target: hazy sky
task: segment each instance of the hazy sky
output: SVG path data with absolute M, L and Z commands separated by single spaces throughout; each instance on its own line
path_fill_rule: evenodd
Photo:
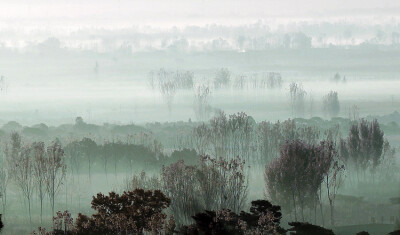
M 268 19 L 276 17 L 314 19 L 330 17 L 344 17 L 350 19 L 355 16 L 373 16 L 400 17 L 400 1 L 392 0 L 274 0 L 140 0 L 85 0 L 38 0 L 34 1 L 28 0 L 2 0 L 0 4 L 0 18 L 3 22 L 16 20 L 20 22 L 25 19 L 31 23 L 38 22 L 54 23 L 59 22 L 96 26 L 117 24 L 150 25 L 155 24 L 160 26 L 164 25 L 168 26 L 175 25 L 221 23 L 239 24 L 260 19 Z

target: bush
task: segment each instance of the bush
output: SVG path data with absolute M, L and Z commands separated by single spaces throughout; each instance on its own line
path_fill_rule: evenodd
M 92 199 L 92 208 L 98 212 L 90 217 L 85 215 L 79 214 L 76 223 L 76 229 L 78 234 L 108 234 L 129 234 L 131 233 L 140 234 L 144 231 L 154 232 L 162 230 L 167 216 L 167 215 L 161 211 L 170 205 L 170 199 L 165 196 L 160 190 L 151 191 L 151 190 L 136 189 L 133 191 L 125 192 L 121 195 L 114 192 L 110 192 L 108 197 L 100 193 Z

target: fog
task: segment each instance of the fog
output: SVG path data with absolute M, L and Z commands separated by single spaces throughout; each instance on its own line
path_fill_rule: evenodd
M 55 234 L 212 234 L 282 234 L 310 227 L 309 234 L 355 234 L 364 230 L 373 235 L 400 231 L 400 39 L 400 2 L 391 0 L 300 0 L 222 0 L 218 1 L 200 0 L 97 1 L 3 0 L 0 5 L 0 208 L 3 225 L 0 234 L 46 234 L 39 227 Z M 120 210 L 113 210 L 113 196 Z

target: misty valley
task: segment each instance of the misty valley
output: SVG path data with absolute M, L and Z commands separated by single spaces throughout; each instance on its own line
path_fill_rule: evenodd
M 118 0 L 56 0 L 5 0 L 0 3 L 0 235 L 171 235 L 175 234 L 190 235 L 400 235 L 400 3 L 392 0 L 279 0 L 168 0 Z
M 356 86 L 350 79 L 335 73 L 324 82 L 303 80 L 299 82 L 289 81 L 280 72 L 261 72 L 237 75 L 226 68 L 220 68 L 207 78 L 199 78 L 191 70 L 149 70 L 141 84 L 153 96 L 162 98 L 157 105 L 160 122 L 116 123 L 93 124 L 78 115 L 72 123 L 23 125 L 15 121 L 6 122 L 1 128 L 2 144 L 2 167 L 0 181 L 3 221 L 7 225 L 2 231 L 6 233 L 30 233 L 43 234 L 52 230 L 60 234 L 119 234 L 144 233 L 187 234 L 215 232 L 219 234 L 274 234 L 312 229 L 325 234 L 359 232 L 366 228 L 378 231 L 392 231 L 399 222 L 399 164 L 397 151 L 400 139 L 400 115 L 397 111 L 384 115 L 361 116 L 360 106 L 365 105 L 362 101 L 358 103 L 334 90 L 311 97 L 303 84 L 314 83 L 345 91 Z M 225 113 L 223 109 L 240 109 L 240 100 L 253 100 L 257 108 L 268 102 L 268 98 L 280 105 L 274 112 L 284 118 L 273 120 L 260 119 L 269 109 L 254 111 L 257 119 L 245 112 Z M 165 121 L 180 113 L 181 109 L 189 118 L 185 121 Z M 211 100 L 230 95 L 235 98 L 222 104 Z M 176 100 L 180 95 L 188 98 L 183 104 Z M 386 109 L 395 108 L 397 103 L 388 103 Z M 116 111 L 114 117 L 122 116 L 124 111 Z M 343 100 L 353 104 L 344 108 Z M 140 215 L 131 209 L 136 208 L 144 213 Z M 94 107 L 93 115 L 102 108 Z M 130 204 L 139 199 L 139 205 Z M 96 122 L 96 117 L 86 116 Z M 140 224 L 135 218 L 141 216 Z M 151 199 L 161 204 L 152 204 Z

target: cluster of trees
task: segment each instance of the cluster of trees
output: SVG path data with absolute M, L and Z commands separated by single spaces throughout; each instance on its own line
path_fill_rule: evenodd
M 232 85 L 232 87 L 239 89 L 251 88 L 254 89 L 262 89 L 269 88 L 267 89 L 281 88 L 283 84 L 283 80 L 281 74 L 277 72 L 269 72 L 255 73 L 248 75 L 242 74 L 235 77 L 234 81 L 232 81 L 232 74 L 227 68 L 222 68 L 216 72 L 214 79 L 214 88 L 226 88 Z
M 267 76 L 266 85 L 268 88 L 281 88 L 283 83 L 282 77 L 280 73 L 273 72 L 269 72 Z M 265 79 L 264 80 L 265 82 Z
M 283 82 L 281 74 L 276 72 L 272 72 L 259 74 L 254 74 L 250 76 L 244 75 L 238 75 L 232 83 L 232 72 L 226 68 L 222 68 L 216 71 L 215 75 L 212 79 L 212 85 L 210 86 L 209 81 L 203 84 L 196 84 L 193 71 L 168 71 L 164 69 L 160 69 L 157 71 L 150 71 L 148 77 L 149 86 L 153 89 L 158 89 L 164 100 L 166 101 L 169 111 L 171 111 L 174 98 L 179 89 L 189 90 L 194 89 L 194 110 L 197 120 L 202 121 L 208 119 L 211 111 L 211 108 L 209 104 L 209 100 L 212 88 L 216 89 L 233 87 L 241 89 L 251 86 L 255 89 L 259 88 L 263 89 L 267 88 L 272 89 L 282 87 Z
M 349 125 L 349 137 L 346 139 L 341 138 L 340 126 L 336 125 L 323 131 L 320 127 L 304 124 L 299 124 L 290 119 L 282 122 L 278 121 L 274 123 L 264 121 L 257 124 L 251 117 L 242 112 L 227 116 L 223 112 L 211 119 L 209 124 L 203 123 L 193 128 L 191 142 L 188 147 L 192 147 L 201 155 L 209 154 L 216 157 L 229 158 L 229 156 L 240 156 L 245 159 L 250 163 L 267 163 L 273 159 L 279 157 L 281 147 L 288 141 L 293 141 L 300 140 L 306 144 L 312 145 L 316 145 L 323 140 L 332 141 L 340 155 L 341 160 L 346 165 L 350 163 L 348 160 L 351 154 L 351 161 L 358 165 L 363 166 L 360 170 L 366 170 L 368 167 L 375 171 L 378 165 L 383 162 L 387 165 L 390 163 L 385 161 L 394 161 L 394 149 L 390 146 L 389 142 L 384 140 L 383 133 L 377 120 L 369 122 L 365 120 L 360 120 Z
M 149 176 L 143 172 L 138 175 L 133 175 L 127 186 L 128 191 L 136 188 L 153 189 L 161 189 L 171 200 L 170 210 L 178 224 L 188 224 L 192 222 L 191 216 L 204 210 L 217 210 L 227 208 L 237 213 L 244 208 L 247 199 L 248 187 L 248 180 L 246 177 L 245 161 L 238 157 L 230 160 L 218 159 L 214 159 L 208 156 L 202 156 L 196 165 L 187 165 L 182 159 L 176 162 L 162 168 L 159 176 Z
M 132 168 L 133 164 L 145 166 L 155 164 L 166 158 L 163 152 L 163 146 L 158 141 L 154 140 L 150 142 L 146 141 L 147 145 L 142 138 L 147 138 L 139 135 L 143 137 L 138 141 L 144 142 L 140 144 L 118 141 L 106 141 L 102 144 L 98 144 L 93 140 L 85 136 L 82 140 L 75 140 L 68 143 L 65 147 L 66 156 L 72 171 L 80 175 L 82 166 L 87 165 L 87 171 L 90 179 L 91 176 L 93 164 L 96 163 L 103 166 L 104 173 L 107 175 L 109 172 L 109 165 L 111 164 L 115 175 L 119 171 L 126 170 L 126 166 L 122 169 L 117 169 L 119 165 L 129 166 Z
M 351 176 L 354 171 L 359 182 L 359 172 L 363 172 L 364 180 L 368 167 L 371 171 L 373 177 L 378 166 L 386 159 L 391 159 L 392 162 L 386 164 L 394 164 L 394 150 L 384 138 L 384 134 L 376 120 L 369 122 L 363 119 L 358 122 L 353 123 L 349 129 L 349 135 L 345 140 L 330 130 L 325 139 L 318 144 L 314 141 L 309 143 L 300 139 L 286 139 L 285 144 L 280 147 L 280 156 L 271 161 L 267 166 L 265 172 L 266 187 L 269 198 L 275 203 L 282 205 L 285 210 L 297 220 L 299 213 L 303 222 L 305 219 L 305 211 L 308 210 L 309 214 L 308 220 L 312 220 L 312 211 L 314 214 L 314 222 L 316 222 L 318 205 L 320 209 L 320 217 L 324 224 L 324 216 L 322 208 L 323 195 L 329 203 L 330 209 L 331 225 L 334 226 L 334 211 L 335 199 L 339 189 L 343 183 L 345 175 Z
M 390 154 L 394 160 L 394 150 L 387 141 L 383 141 L 383 134 L 377 121 L 368 122 L 363 120 L 356 124 L 350 125 L 348 138 L 342 140 L 338 126 L 328 129 L 321 136 L 320 129 L 315 127 L 298 125 L 291 119 L 282 123 L 278 122 L 274 124 L 263 122 L 257 125 L 251 118 L 242 113 L 227 117 L 223 113 L 210 121 L 209 125 L 204 123 L 193 129 L 193 142 L 199 153 L 205 154 L 209 153 L 216 158 L 207 157 L 208 162 L 221 162 L 216 169 L 227 164 L 228 160 L 238 160 L 229 156 L 242 156 L 252 164 L 256 155 L 259 155 L 267 166 L 265 170 L 265 178 L 267 195 L 273 202 L 282 205 L 287 214 L 296 220 L 316 222 L 317 213 L 324 223 L 323 201 L 327 201 L 329 205 L 331 226 L 335 225 L 335 198 L 344 181 L 345 173 L 351 176 L 352 170 L 347 159 L 359 156 L 367 151 L 369 155 L 363 155 L 368 161 L 371 167 L 380 163 Z M 222 207 L 209 202 L 229 201 L 229 195 L 241 192 L 236 185 L 234 188 L 226 188 L 227 181 L 222 181 L 220 186 L 211 171 L 204 167 L 204 157 L 202 162 L 196 165 L 186 165 L 182 160 L 163 168 L 160 180 L 142 177 L 146 185 L 156 186 L 164 191 L 171 198 L 177 198 L 184 199 L 171 206 L 179 224 L 184 224 L 190 222 L 190 215 L 204 208 L 205 198 L 215 198 L 206 202 L 216 211 Z M 351 150 L 345 150 L 343 146 L 348 146 L 346 140 L 351 141 L 354 127 L 359 125 L 368 126 L 369 134 L 364 134 L 365 138 L 357 146 L 370 148 L 359 152 L 351 157 L 342 155 L 347 151 L 349 156 Z M 216 199 L 213 193 L 216 187 L 220 195 L 224 195 L 224 200 Z M 238 208 L 235 203 L 225 207 L 236 213 Z M 237 175 L 230 169 L 230 174 L 220 171 L 222 175 Z M 202 188 L 206 189 L 203 191 L 195 191 Z M 239 182 L 246 182 L 245 178 Z M 244 176 L 244 172 L 238 175 Z M 140 181 L 137 176 L 136 182 Z M 245 166 L 243 161 L 241 167 Z
M 290 103 L 292 115 L 301 117 L 305 115 L 307 104 L 307 93 L 301 84 L 293 82 L 289 86 Z M 340 111 L 340 103 L 338 97 L 338 93 L 335 91 L 330 91 L 329 93 L 322 97 L 322 110 L 325 115 L 329 117 L 337 117 Z M 309 101 L 309 112 L 312 116 L 314 109 L 314 99 L 310 94 Z
M 233 86 L 234 87 L 238 89 L 250 88 L 255 89 L 263 89 L 267 88 L 270 89 L 281 88 L 283 84 L 283 80 L 281 74 L 276 72 L 271 72 L 267 73 L 262 73 L 260 74 L 256 73 L 249 75 L 251 76 L 244 75 L 240 75 L 236 76 Z
M 222 111 L 219 115 L 212 118 L 209 125 L 203 123 L 193 129 L 192 142 L 197 152 L 202 155 L 209 153 L 217 158 L 228 158 L 232 156 L 241 156 L 245 159 L 249 159 L 250 153 L 250 148 L 252 144 L 253 136 L 253 131 L 255 123 L 254 119 L 248 116 L 243 112 L 231 115 L 228 118 Z
M 332 79 L 332 81 L 337 83 L 341 82 L 345 83 L 347 80 L 346 81 L 346 76 L 344 76 L 342 77 L 339 73 L 335 73 L 335 74 Z
M 233 224 L 246 221 L 242 215 L 248 199 L 249 177 L 248 165 L 267 167 L 263 170 L 267 197 L 272 203 L 280 205 L 292 221 L 312 221 L 317 225 L 317 214 L 321 218 L 323 226 L 327 212 L 323 210 L 323 203 L 328 202 L 331 224 L 335 225 L 335 207 L 336 197 L 346 175 L 357 174 L 358 184 L 360 171 L 370 175 L 391 177 L 389 170 L 395 163 L 395 152 L 386 139 L 379 123 L 375 120 L 371 121 L 362 120 L 349 122 L 348 137 L 342 139 L 339 126 L 321 129 L 322 118 L 313 120 L 319 127 L 307 124 L 307 120 L 290 120 L 273 123 L 265 122 L 257 123 L 243 112 L 227 116 L 222 112 L 207 123 L 186 125 L 188 143 L 187 148 L 172 151 L 168 156 L 164 147 L 151 133 L 142 133 L 128 136 L 126 141 L 105 141 L 101 144 L 88 137 L 64 143 L 64 149 L 58 140 L 46 145 L 42 141 L 24 145 L 19 134 L 13 132 L 4 147 L 4 166 L 0 172 L 0 189 L 5 203 L 8 182 L 13 182 L 17 186 L 28 203 L 29 208 L 33 195 L 37 196 L 38 202 L 43 203 L 47 196 L 54 215 L 55 201 L 65 177 L 67 164 L 73 176 L 88 172 L 89 180 L 94 168 L 107 174 L 110 163 L 115 174 L 127 169 L 132 169 L 136 166 L 163 166 L 159 174 L 149 175 L 143 172 L 132 176 L 126 186 L 127 191 L 132 191 L 138 188 L 149 190 L 161 190 L 170 200 L 167 207 L 177 225 L 198 224 L 197 218 L 215 221 L 223 214 L 227 214 L 233 220 L 217 222 L 214 226 L 229 230 Z M 96 209 L 99 213 L 89 217 L 80 216 L 83 229 L 92 226 L 98 227 L 102 223 L 117 223 L 122 219 L 121 214 L 115 217 Z M 105 200 L 136 200 L 134 195 L 111 195 L 99 197 Z M 58 222 L 54 225 L 59 227 L 59 220 L 70 221 L 70 215 L 66 213 L 57 214 Z M 125 229 L 137 226 L 132 223 L 128 225 L 117 225 Z M 298 229 L 308 227 L 303 224 L 296 224 Z M 84 125 L 83 120 L 78 120 L 76 125 Z M 104 222 L 106 217 L 116 220 Z M 64 228 L 73 226 L 68 221 Z M 248 228 L 253 230 L 252 225 L 246 222 Z M 158 213 L 153 219 L 161 218 Z M 155 124 L 154 128 L 158 128 L 161 124 Z
M 227 116 L 223 113 L 221 113 L 210 120 L 210 125 L 203 123 L 194 128 L 192 134 L 192 144 L 198 153 L 203 155 L 208 154 L 218 157 L 227 158 L 230 156 L 240 156 L 245 159 L 250 163 L 265 163 L 278 156 L 279 156 L 279 148 L 288 140 L 292 140 L 301 139 L 308 143 L 313 144 L 317 142 L 320 138 L 320 131 L 317 127 L 301 125 L 296 125 L 295 121 L 290 119 L 283 122 L 277 121 L 276 123 L 264 122 L 257 124 L 252 117 L 246 115 L 244 112 L 239 113 Z
M 212 87 L 208 83 L 195 85 L 194 73 L 189 71 L 178 71 L 174 72 L 162 69 L 149 72 L 149 83 L 152 89 L 158 88 L 163 98 L 167 103 L 169 111 L 171 111 L 173 100 L 178 89 L 194 89 L 194 110 L 197 120 L 202 121 L 206 120 L 209 116 L 211 109 L 209 102 Z M 256 89 L 270 89 L 281 88 L 283 85 L 283 80 L 280 73 L 275 72 L 247 75 L 237 75 L 233 82 L 232 76 L 232 72 L 226 68 L 222 68 L 216 71 L 213 81 L 213 89 L 227 88 L 232 87 L 239 89 L 249 88 Z M 301 83 L 293 82 L 289 84 L 290 106 L 292 115 L 301 117 L 304 116 L 307 109 L 312 116 L 314 109 L 314 100 L 311 95 L 307 95 L 307 91 L 303 87 Z M 331 91 L 322 98 L 322 110 L 325 115 L 329 117 L 337 117 L 340 111 L 340 105 L 337 91 Z M 307 97 L 309 97 L 309 108 L 307 108 Z M 337 74 L 335 76 L 341 76 Z
M 30 234 L 40 235 L 61 234 L 91 235 L 92 234 L 106 235 L 117 234 L 142 234 L 145 232 L 150 232 L 153 234 L 158 234 L 162 231 L 166 234 L 172 234 L 175 228 L 173 217 L 167 220 L 167 216 L 163 210 L 167 208 L 170 204 L 170 199 L 165 196 L 161 191 L 157 190 L 152 191 L 150 190 L 136 189 L 132 191 L 124 192 L 120 195 L 114 192 L 110 192 L 108 196 L 99 193 L 93 197 L 91 204 L 96 213 L 90 216 L 79 213 L 74 224 L 70 214 L 67 210 L 63 213 L 59 212 L 53 219 L 55 225 L 52 231 L 48 232 L 43 228 L 39 228 L 37 232 L 35 231 Z
M 306 105 L 306 97 L 307 93 L 304 89 L 302 85 L 294 82 L 289 85 L 290 101 L 292 115 L 304 116 Z
M 179 70 L 175 71 L 168 71 L 164 69 L 160 69 L 157 71 L 150 71 L 149 76 L 149 83 L 152 89 L 159 88 L 161 88 L 166 83 L 170 82 L 175 88 L 180 89 L 192 89 L 194 85 L 194 73 L 190 71 L 183 71 Z
M 46 229 L 40 227 L 30 234 L 35 235 L 65 234 L 74 235 L 84 235 L 97 234 L 101 235 L 116 234 L 143 234 L 146 232 L 153 234 L 186 234 L 190 235 L 201 234 L 235 234 L 239 235 L 250 234 L 283 234 L 287 231 L 280 226 L 282 215 L 280 211 L 280 206 L 273 205 L 269 202 L 264 200 L 257 200 L 251 202 L 250 212 L 240 211 L 240 213 L 236 213 L 228 209 L 210 210 L 205 210 L 192 215 L 194 223 L 178 227 L 176 223 L 173 215 L 168 216 L 164 211 L 171 206 L 171 201 L 164 193 L 159 190 L 146 190 L 138 188 L 131 191 L 125 191 L 120 195 L 114 192 L 110 192 L 108 196 L 98 193 L 92 200 L 92 208 L 97 212 L 90 216 L 79 214 L 74 223 L 70 213 L 68 211 L 62 212 L 57 212 L 57 216 L 53 217 L 53 221 L 54 226 L 52 231 L 46 233 Z M 301 223 L 294 223 L 293 227 L 288 231 L 296 231 L 301 226 L 305 225 Z M 331 231 L 309 225 L 309 227 L 319 229 L 316 231 Z
M 298 221 L 298 209 L 302 220 L 305 221 L 305 211 L 308 207 L 310 211 L 314 211 L 314 221 L 316 221 L 317 207 L 319 204 L 321 211 L 321 218 L 323 218 L 322 207 L 322 188 L 325 187 L 330 206 L 331 214 L 331 225 L 334 226 L 334 200 L 338 190 L 343 180 L 344 166 L 340 161 L 333 142 L 323 141 L 317 145 L 308 144 L 298 140 L 293 141 L 288 141 L 281 149 L 280 157 L 273 160 L 266 168 L 265 173 L 265 177 L 267 192 L 272 201 L 284 205 L 284 209 L 289 213 L 293 212 L 295 221 Z
M 220 68 L 216 73 L 214 79 L 214 87 L 218 89 L 219 88 L 225 88 L 229 86 L 231 81 L 231 72 L 226 68 Z
M 115 174 L 134 169 L 137 165 L 150 167 L 160 166 L 174 160 L 183 159 L 190 159 L 194 162 L 198 160 L 197 153 L 193 150 L 177 150 L 172 153 L 170 157 L 164 154 L 163 146 L 154 139 L 146 135 L 140 135 L 126 142 L 119 141 L 113 142 L 106 141 L 102 144 L 98 144 L 93 140 L 86 137 L 81 140 L 74 140 L 69 142 L 63 147 L 58 139 L 46 145 L 44 142 L 29 142 L 23 141 L 21 135 L 13 131 L 4 143 L 2 150 L 3 154 L 0 171 L 0 191 L 3 213 L 6 213 L 7 203 L 7 195 L 10 195 L 10 186 L 19 190 L 21 195 L 31 223 L 32 225 L 32 208 L 40 208 L 40 221 L 42 224 L 42 218 L 47 214 L 45 209 L 50 207 L 52 215 L 54 214 L 61 191 L 67 196 L 70 185 L 67 184 L 67 165 L 69 174 L 74 178 L 78 177 L 82 174 L 88 175 L 90 183 L 94 171 L 108 174 L 110 167 Z M 82 183 L 78 179 L 77 183 L 79 188 Z M 68 206 L 67 198 L 66 200 L 66 206 Z
M 19 134 L 15 132 L 11 134 L 10 143 L 6 143 L 4 147 L 4 155 L 2 171 L 2 188 L 3 211 L 6 207 L 7 186 L 9 182 L 13 182 L 20 189 L 21 193 L 27 201 L 29 217 L 31 222 L 31 205 L 34 193 L 36 193 L 40 203 L 40 215 L 42 220 L 43 210 L 43 205 L 46 194 L 53 213 L 55 209 L 55 200 L 60 190 L 60 188 L 65 178 L 66 170 L 64 151 L 59 142 L 55 141 L 46 147 L 43 142 L 35 142 L 31 144 L 24 144 Z
M 167 103 L 169 111 L 171 111 L 173 100 L 177 90 L 180 89 L 192 89 L 194 86 L 194 73 L 190 71 L 179 71 L 174 72 L 168 71 L 164 69 L 161 69 L 157 71 L 151 71 L 149 74 L 149 81 L 150 85 L 153 89 L 158 88 L 163 98 Z
M 340 104 L 338 98 L 338 93 L 333 91 L 330 91 L 327 95 L 323 97 L 323 109 L 324 113 L 330 117 L 334 117 L 338 116 L 340 109 Z
M 172 199 L 171 210 L 179 224 L 187 224 L 190 220 L 190 216 L 202 210 L 212 210 L 228 208 L 236 212 L 241 210 L 244 206 L 246 201 L 248 190 L 248 183 L 244 166 L 245 162 L 239 158 L 230 160 L 218 159 L 213 159 L 208 156 L 203 156 L 199 164 L 194 166 L 188 166 L 182 160 L 163 168 L 161 174 L 161 182 L 163 191 Z
M 385 140 L 383 131 L 381 129 L 379 124 L 376 119 L 370 122 L 364 119 L 354 122 L 350 127 L 348 137 L 345 139 L 340 138 L 339 147 L 340 157 L 347 166 L 355 170 L 358 183 L 360 180 L 360 172 L 362 172 L 365 181 L 368 168 L 372 174 L 372 178 L 374 181 L 377 168 L 381 163 L 387 163 L 384 165 L 390 165 L 395 163 L 395 150 L 390 146 L 389 142 Z M 388 181 L 390 177 L 383 179 Z
M 211 112 L 211 107 L 209 104 L 209 100 L 211 93 L 209 86 L 203 85 L 199 85 L 195 90 L 195 94 L 194 109 L 197 120 L 202 121 L 204 121 L 208 119 Z

